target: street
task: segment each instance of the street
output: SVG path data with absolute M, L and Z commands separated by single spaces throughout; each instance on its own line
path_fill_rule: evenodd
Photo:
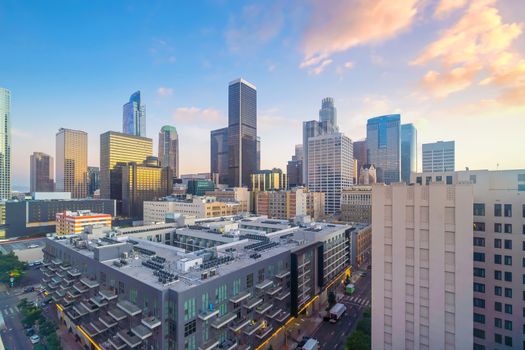
M 355 291 L 353 295 L 345 295 L 340 298 L 338 293 L 338 302 L 346 305 L 347 310 L 340 320 L 334 324 L 324 321 L 314 334 L 313 337 L 319 341 L 320 349 L 325 350 L 337 350 L 344 349 L 344 345 L 348 337 L 355 328 L 359 319 L 364 309 L 370 307 L 371 303 L 371 270 L 368 270 L 367 276 L 360 278 L 355 284 Z

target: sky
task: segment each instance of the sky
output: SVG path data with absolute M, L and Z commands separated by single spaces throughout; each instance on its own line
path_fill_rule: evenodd
M 99 135 L 109 130 L 122 131 L 122 106 L 134 91 L 141 90 L 147 112 L 147 136 L 153 139 L 156 154 L 159 129 L 164 125 L 175 125 L 179 134 L 181 173 L 209 172 L 210 131 L 227 125 L 227 85 L 240 76 L 256 85 L 258 96 L 258 133 L 262 140 L 261 161 L 263 168 L 284 167 L 302 138 L 302 121 L 317 119 L 322 98 L 330 96 L 335 99 L 340 130 L 355 141 L 366 138 L 366 119 L 380 115 L 400 112 L 403 123 L 414 123 L 418 131 L 418 144 L 440 140 L 456 140 L 456 168 L 487 169 L 525 168 L 525 136 L 525 6 L 518 0 L 285 0 L 243 1 L 209 0 L 190 2 L 158 1 L 3 0 L 0 4 L 0 86 L 11 90 L 12 182 L 14 187 L 27 187 L 29 182 L 29 155 L 36 151 L 55 155 L 55 135 L 60 127 L 84 130 L 89 134 L 89 165 L 99 166 Z

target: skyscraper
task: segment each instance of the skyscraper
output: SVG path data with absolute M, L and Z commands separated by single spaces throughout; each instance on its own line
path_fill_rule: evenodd
M 434 172 L 455 171 L 455 141 L 439 141 L 435 143 L 422 144 L 423 162 L 423 172 Z
M 146 116 L 145 105 L 142 104 L 140 91 L 137 91 L 130 96 L 129 102 L 123 105 L 123 133 L 131 135 L 146 137 Z
M 87 197 L 87 159 L 88 155 L 87 142 L 88 134 L 83 131 L 61 128 L 56 135 L 56 190 L 59 192 L 71 192 L 71 198 L 83 198 Z
M 100 169 L 99 167 L 95 167 L 89 166 L 88 169 L 88 196 L 93 197 L 95 193 L 95 191 L 100 189 Z
M 369 119 L 367 123 L 367 153 L 368 163 L 375 165 L 377 173 L 377 181 L 388 184 L 400 181 L 401 164 L 400 123 L 400 114 L 392 114 Z
M 327 97 L 322 100 L 322 105 L 319 111 L 319 119 L 320 123 L 325 122 L 328 124 L 328 128 L 334 131 L 338 131 L 337 120 L 337 111 L 334 105 L 334 99 L 330 97 Z
M 288 161 L 287 167 L 288 183 L 290 188 L 304 185 L 303 174 L 303 166 L 304 158 L 303 145 L 300 144 L 295 146 L 295 153 L 292 157 L 292 160 Z
M 179 178 L 179 140 L 177 131 L 175 127 L 164 125 L 159 133 L 159 148 L 158 153 L 160 165 L 162 167 L 169 167 L 174 177 Z
M 417 171 L 417 130 L 412 123 L 401 125 L 401 180 L 406 183 L 410 183 L 410 177 L 411 173 Z
M 41 152 L 34 152 L 30 157 L 30 192 L 53 192 L 55 187 L 54 182 L 54 166 L 53 157 Z
M 229 83 L 228 118 L 228 148 L 229 166 L 228 179 L 230 187 L 236 187 L 249 186 L 250 182 L 250 174 L 257 172 L 257 96 L 256 87 L 252 84 L 242 79 L 238 79 Z
M 357 141 L 353 142 L 353 155 L 357 169 L 354 169 L 354 173 L 357 173 L 356 180 L 355 178 L 354 182 L 356 185 L 359 181 L 360 175 L 361 175 L 360 171 L 361 167 L 367 164 L 368 164 L 367 157 L 367 149 L 366 140 L 361 140 L 363 141 Z
M 5 199 L 10 199 L 11 185 L 11 140 L 10 117 L 10 105 L 11 101 L 10 96 L 10 91 L 0 87 L 0 200 Z
M 217 174 L 220 184 L 228 184 L 228 159 L 228 127 L 220 129 L 212 130 L 210 134 L 210 170 L 212 177 Z
M 308 187 L 311 192 L 321 192 L 325 193 L 325 212 L 328 214 L 334 214 L 340 210 L 340 200 L 342 190 L 353 184 L 352 176 L 353 172 L 353 149 L 351 140 L 342 133 L 336 132 L 337 133 L 326 134 L 314 137 L 308 138 Z

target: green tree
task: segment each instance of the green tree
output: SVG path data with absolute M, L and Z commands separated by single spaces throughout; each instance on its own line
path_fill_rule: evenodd
M 5 282 L 9 282 L 11 277 L 15 278 L 15 280 L 19 279 L 23 275 L 23 271 L 25 268 L 25 263 L 19 261 L 18 257 L 12 252 L 6 254 L 0 253 L 0 281 Z
M 46 319 L 40 326 L 40 334 L 45 337 L 56 333 L 56 327 L 53 323 Z
M 34 325 L 38 320 L 40 324 L 44 319 L 42 315 L 42 310 L 34 307 L 30 307 L 30 308 L 25 309 L 25 313 L 23 312 L 24 318 L 23 316 L 22 323 L 27 326 L 31 326 Z
M 345 348 L 345 350 L 370 350 L 371 348 L 371 337 L 363 332 L 359 330 L 355 330 L 347 340 Z
M 46 337 L 47 348 L 50 350 L 60 350 L 62 349 L 59 338 L 58 337 L 56 333 L 57 332 L 54 332 L 52 333 Z
M 332 291 L 331 290 L 328 294 L 328 303 L 330 308 L 334 305 L 336 304 L 336 296 L 334 292 Z

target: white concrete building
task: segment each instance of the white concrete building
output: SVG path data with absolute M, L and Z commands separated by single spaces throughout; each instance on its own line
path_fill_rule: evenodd
M 372 349 L 472 349 L 473 343 L 472 324 L 473 270 L 472 255 L 472 188 L 468 183 L 449 186 L 442 184 L 432 184 L 428 186 L 409 186 L 398 183 L 387 186 L 380 183 L 372 186 Z
M 434 172 L 455 171 L 455 141 L 437 141 L 439 142 L 423 144 L 422 146 L 423 160 L 423 172 Z

